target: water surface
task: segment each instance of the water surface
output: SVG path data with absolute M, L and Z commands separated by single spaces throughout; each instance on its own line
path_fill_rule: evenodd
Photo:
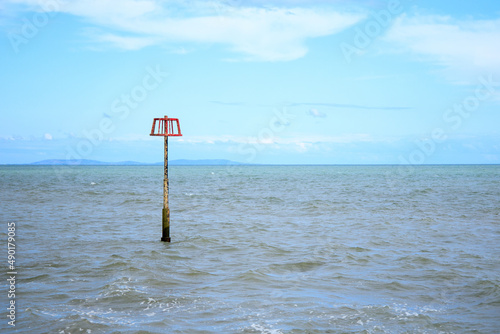
M 0 168 L 2 239 L 7 239 L 7 222 L 16 222 L 17 231 L 17 333 L 144 333 L 498 333 L 500 327 L 500 166 L 421 166 L 410 169 L 394 166 L 170 166 L 171 243 L 161 243 L 162 167 L 86 166 L 64 167 L 38 166 L 4 166 Z M 3 315 L 0 329 L 12 331 Z M 2 297 L 3 310 L 7 307 L 6 290 Z

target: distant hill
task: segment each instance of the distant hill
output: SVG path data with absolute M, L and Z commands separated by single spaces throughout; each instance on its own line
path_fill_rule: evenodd
M 150 166 L 163 165 L 163 162 L 153 163 L 145 163 L 133 161 L 111 162 L 106 162 L 95 160 L 82 159 L 82 160 L 47 159 L 29 164 L 31 165 L 55 165 L 78 166 L 97 166 L 101 165 L 112 166 L 129 166 L 148 165 Z M 242 163 L 236 162 L 228 160 L 220 159 L 210 159 L 194 160 L 181 159 L 169 161 L 169 165 L 175 166 L 208 165 L 245 165 Z
M 78 160 L 72 160 L 52 159 L 48 159 L 50 160 L 45 160 L 32 163 L 31 165 L 142 165 L 142 163 L 132 161 L 116 162 L 105 162 L 101 161 L 84 159 Z

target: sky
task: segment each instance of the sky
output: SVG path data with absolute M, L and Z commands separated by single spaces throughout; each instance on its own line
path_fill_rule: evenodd
M 169 137 L 169 159 L 226 159 L 246 163 L 283 164 L 500 164 L 500 2 L 496 0 L 463 1 L 399 0 L 308 0 L 248 0 L 181 1 L 177 0 L 3 0 L 0 6 L 0 164 L 23 164 L 49 159 L 87 159 L 113 162 L 134 161 L 151 163 L 163 161 L 163 138 L 149 136 L 153 119 L 167 115 L 179 119 L 183 137 Z

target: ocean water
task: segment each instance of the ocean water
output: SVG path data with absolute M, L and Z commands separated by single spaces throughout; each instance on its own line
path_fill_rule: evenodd
M 0 166 L 1 236 L 4 262 L 3 277 L 7 277 L 7 223 L 15 222 L 16 229 L 16 327 L 7 324 L 8 285 L 5 279 L 0 296 L 1 304 L 0 333 L 434 333 L 500 333 L 500 166 L 255 166 L 170 166 L 171 243 L 160 242 L 163 167 L 85 166 L 66 167 L 38 166 Z

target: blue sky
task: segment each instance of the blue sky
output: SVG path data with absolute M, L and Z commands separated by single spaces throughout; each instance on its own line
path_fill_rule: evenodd
M 247 1 L 110 0 L 97 2 L 88 0 L 5 0 L 0 3 L 0 98 L 0 164 L 28 163 L 46 159 L 83 159 L 154 162 L 162 161 L 162 138 L 149 136 L 153 118 L 166 115 L 180 119 L 183 137 L 170 138 L 169 159 L 228 159 L 242 162 L 288 164 L 377 164 L 500 163 L 500 2 L 495 0 L 470 2 L 401 0 Z

